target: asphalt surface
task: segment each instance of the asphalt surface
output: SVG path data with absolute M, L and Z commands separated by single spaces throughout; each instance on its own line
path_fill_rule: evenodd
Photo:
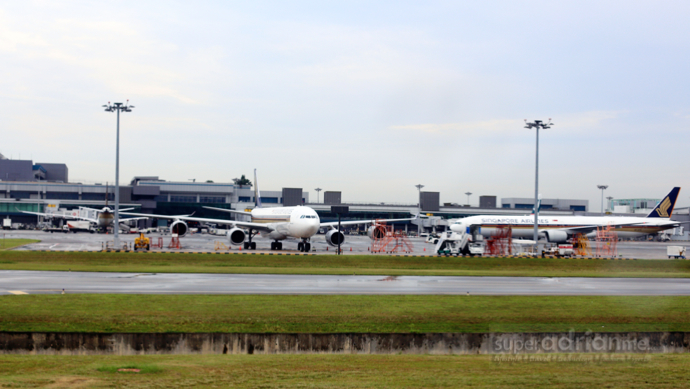
M 690 295 L 690 279 L 656 278 L 551 278 L 529 277 L 468 277 L 412 276 L 389 277 L 381 276 L 274 275 L 182 274 L 108 273 L 86 272 L 15 271 L 0 271 L 0 294 L 48 294 L 65 293 L 170 294 L 360 294 L 374 295 L 394 294 L 503 295 L 604 295 L 608 296 L 631 295 Z
M 42 242 L 23 246 L 18 250 L 90 251 L 101 251 L 106 241 L 112 244 L 113 235 L 81 233 L 50 233 L 39 231 L 15 231 L 4 231 L 1 237 L 9 238 L 38 239 Z M 618 243 L 618 257 L 642 259 L 667 259 L 666 250 L 668 245 L 690 246 L 690 242 L 652 242 L 622 241 Z M 182 246 L 181 251 L 215 251 L 216 243 L 223 243 L 227 248 L 228 244 L 226 236 L 217 236 L 205 234 L 192 234 L 180 239 Z M 371 241 L 367 236 L 351 235 L 346 235 L 343 246 L 344 254 L 366 254 L 371 247 Z M 434 245 L 426 242 L 421 238 L 408 238 L 411 245 L 411 254 L 422 255 L 433 255 Z M 326 244 L 323 235 L 316 235 L 311 240 L 313 253 L 324 254 L 334 253 L 334 249 Z M 260 237 L 255 237 L 258 252 L 269 252 L 270 240 Z M 286 240 L 283 244 L 283 253 L 297 253 L 297 240 Z M 171 239 L 170 235 L 150 234 L 149 237 L 156 243 L 160 237 L 166 251 Z M 124 234 L 120 236 L 123 242 L 132 243 L 138 234 Z M 234 246 L 229 251 L 238 253 L 238 246 Z

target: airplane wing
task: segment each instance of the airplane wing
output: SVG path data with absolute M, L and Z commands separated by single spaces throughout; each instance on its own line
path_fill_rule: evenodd
M 121 214 L 132 216 L 138 216 L 152 218 L 158 218 L 172 220 L 194 221 L 199 222 L 222 224 L 261 231 L 265 231 L 269 232 L 274 230 L 265 223 L 256 223 L 239 221 L 219 219 L 202 218 L 196 217 L 168 215 L 144 214 L 126 212 Z
M 386 219 L 364 220 L 347 221 L 339 223 L 342 226 L 351 225 L 364 224 L 383 223 L 401 221 L 406 221 L 415 220 L 418 218 L 414 218 L 392 219 Z M 338 226 L 338 222 L 328 222 L 326 223 L 320 223 L 320 226 L 323 227 L 335 228 Z
M 246 215 L 251 215 L 251 212 L 241 211 L 234 210 L 228 209 L 212 207 L 204 206 L 202 207 L 204 208 L 219 211 L 231 213 Z

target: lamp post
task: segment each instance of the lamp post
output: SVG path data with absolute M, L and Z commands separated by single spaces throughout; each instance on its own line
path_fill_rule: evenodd
M 315 191 L 317 191 L 317 205 L 319 202 L 319 195 L 321 190 L 322 192 L 322 188 L 315 188 Z
M 419 213 L 421 214 L 422 209 L 421 202 L 421 189 L 425 186 L 421 184 L 418 184 L 414 186 L 418 189 L 419 196 L 418 194 L 418 203 Z M 416 221 L 421 224 L 418 224 L 418 237 L 421 233 L 422 229 L 421 220 Z
M 469 208 L 469 198 L 472 194 L 471 192 L 467 192 L 465 193 L 467 196 L 467 205 Z
M 546 129 L 550 128 L 553 124 L 551 122 L 551 118 L 549 118 L 548 123 L 544 123 L 540 120 L 536 120 L 533 122 L 528 122 L 525 118 L 525 128 L 529 129 L 534 128 L 536 129 L 536 149 L 535 172 L 535 191 L 534 206 L 535 210 L 534 215 L 534 230 L 533 237 L 538 250 L 538 220 L 539 206 L 538 184 L 539 150 L 539 129 Z
M 608 185 L 597 185 L 598 189 L 599 189 L 602 191 L 601 198 L 601 215 L 605 214 L 604 213 L 603 210 L 603 206 L 604 190 L 608 188 Z
M 609 212 L 612 212 L 612 202 L 611 202 L 613 198 L 612 196 L 608 196 L 606 197 L 608 201 L 608 208 Z
M 115 205 L 114 224 L 113 228 L 114 232 L 114 245 L 115 249 L 120 249 L 119 244 L 119 192 L 119 134 L 120 112 L 131 112 L 131 109 L 135 107 L 128 104 L 129 99 L 125 104 L 121 103 L 114 103 L 111 105 L 109 101 L 108 104 L 103 106 L 106 112 L 117 112 L 116 142 L 116 169 L 115 186 L 116 184 L 115 193 Z

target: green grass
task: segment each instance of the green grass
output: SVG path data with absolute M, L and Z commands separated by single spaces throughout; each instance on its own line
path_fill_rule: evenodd
M 690 331 L 690 297 L 650 296 L 457 296 L 442 295 L 422 296 L 409 295 L 389 296 L 341 295 L 115 295 L 66 294 L 62 295 L 0 295 L 0 331 L 77 332 L 98 332 L 102 333 L 125 332 L 229 332 L 252 333 L 346 333 L 508 332 L 611 331 Z
M 121 272 L 236 273 L 309 274 L 410 275 L 518 276 L 580 277 L 690 277 L 690 260 L 662 260 L 610 261 L 591 259 L 494 258 L 430 257 L 399 257 L 384 255 L 329 255 L 295 256 L 262 255 L 173 253 L 169 254 L 150 253 L 53 252 L 8 251 L 0 253 L 0 270 L 40 270 Z
M 0 250 L 6 250 L 29 244 L 41 242 L 39 240 L 25 239 L 0 239 Z
M 636 360 L 626 361 L 620 356 L 605 362 L 536 362 L 498 363 L 490 356 L 372 355 L 207 355 L 161 356 L 20 356 L 0 355 L 0 388 L 55 388 L 59 387 L 120 388 L 219 387 L 264 388 L 303 387 L 324 388 L 404 388 L 437 387 L 458 388 L 463 387 L 486 388 L 492 387 L 559 388 L 685 388 L 690 377 L 690 354 L 633 356 Z M 117 373 L 117 368 L 126 366 L 155 367 L 155 371 L 136 373 Z M 584 354 L 573 355 L 588 360 L 595 356 Z

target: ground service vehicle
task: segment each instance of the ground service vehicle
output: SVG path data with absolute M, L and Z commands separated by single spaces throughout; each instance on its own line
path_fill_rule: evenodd
M 134 247 L 134 251 L 141 250 L 141 249 L 150 250 L 150 240 L 143 232 L 141 233 L 140 233 L 139 237 L 135 238 Z
M 686 249 L 686 247 L 682 246 L 667 246 L 667 252 L 668 258 L 685 259 L 686 259 L 685 255 Z
M 453 255 L 457 256 L 459 255 L 482 256 L 485 251 L 482 235 L 473 235 L 469 233 L 461 233 L 450 231 L 448 231 L 440 235 L 438 243 L 436 244 L 435 251 L 438 255 Z

